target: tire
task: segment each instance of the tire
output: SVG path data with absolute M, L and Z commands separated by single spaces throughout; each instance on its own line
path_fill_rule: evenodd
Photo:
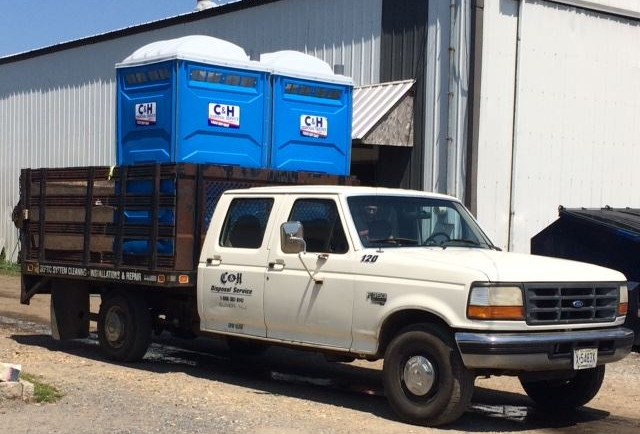
M 603 382 L 606 367 L 602 365 L 592 369 L 576 371 L 574 378 L 562 380 L 561 379 L 536 381 L 525 381 L 520 379 L 521 385 L 529 397 L 534 401 L 536 406 L 543 409 L 556 411 L 561 410 L 570 410 L 584 405 L 594 398 L 598 392 Z
M 151 342 L 152 328 L 151 314 L 147 305 L 143 298 L 135 294 L 114 293 L 103 296 L 98 317 L 98 336 L 101 349 L 108 358 L 120 362 L 130 362 L 139 361 L 145 354 Z
M 473 391 L 475 378 L 473 372 L 465 368 L 450 334 L 444 327 L 430 324 L 420 324 L 402 330 L 391 342 L 385 351 L 383 378 L 385 393 L 392 408 L 402 421 L 414 424 L 428 426 L 437 426 L 453 422 L 461 416 L 469 405 Z M 407 382 L 408 378 L 404 378 L 409 364 L 428 361 L 433 373 L 421 379 L 432 379 L 432 386 L 425 385 L 421 388 L 417 381 Z M 416 390 L 417 383 L 420 390 Z M 425 364 L 418 363 L 419 367 Z
M 226 340 L 227 345 L 233 357 L 234 356 L 242 357 L 249 356 L 257 356 L 261 355 L 267 351 L 268 347 L 266 344 L 256 341 L 249 339 L 240 338 L 234 337 L 227 337 Z

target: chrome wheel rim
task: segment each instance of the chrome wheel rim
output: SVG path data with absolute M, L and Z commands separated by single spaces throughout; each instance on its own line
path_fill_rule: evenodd
M 433 388 L 435 381 L 435 370 L 431 362 L 425 356 L 413 356 L 406 361 L 403 371 L 403 382 L 407 390 L 415 396 L 422 397 L 427 396 Z

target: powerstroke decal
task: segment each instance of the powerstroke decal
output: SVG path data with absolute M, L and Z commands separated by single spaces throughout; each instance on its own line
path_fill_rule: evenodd
M 386 293 L 376 292 L 367 292 L 367 301 L 370 301 L 372 304 L 385 305 L 387 301 L 387 295 Z
M 322 116 L 318 116 L 306 115 L 304 114 L 300 116 L 300 133 L 302 136 L 316 138 L 326 138 L 328 135 L 328 119 Z
M 208 122 L 210 126 L 217 126 L 227 128 L 240 128 L 240 106 L 217 103 L 209 103 L 208 108 Z
M 135 119 L 136 125 L 146 126 L 147 125 L 156 125 L 156 117 L 157 113 L 156 108 L 156 102 L 148 102 L 146 103 L 135 104 Z

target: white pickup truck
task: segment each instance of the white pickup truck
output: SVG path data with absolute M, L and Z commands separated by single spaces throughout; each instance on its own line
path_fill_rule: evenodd
M 626 313 L 627 290 L 622 273 L 588 264 L 503 252 L 496 249 L 464 207 L 454 198 L 414 191 L 350 187 L 270 187 L 226 192 L 217 205 L 201 255 L 198 277 L 198 309 L 201 331 L 276 343 L 293 344 L 372 360 L 384 358 L 383 380 L 386 394 L 393 409 L 404 421 L 435 425 L 454 421 L 468 407 L 476 375 L 506 374 L 519 375 L 526 392 L 539 405 L 550 408 L 581 406 L 593 398 L 602 384 L 605 363 L 621 359 L 630 352 L 633 333 L 621 327 Z
M 606 363 L 620 360 L 630 352 L 634 333 L 622 327 L 627 309 L 626 277 L 617 271 L 577 262 L 504 252 L 493 245 L 463 205 L 456 198 L 417 191 L 343 186 L 284 186 L 225 191 L 216 205 L 201 252 L 193 298 L 159 303 L 163 293 L 140 284 L 101 285 L 102 303 L 97 320 L 101 347 L 108 356 L 122 361 L 143 357 L 150 342 L 152 329 L 185 321 L 194 324 L 200 334 L 225 335 L 232 351 L 257 351 L 269 344 L 296 346 L 333 355 L 370 360 L 384 359 L 383 383 L 390 405 L 403 421 L 425 425 L 442 425 L 456 420 L 469 405 L 476 375 L 518 375 L 526 392 L 538 406 L 551 409 L 580 407 L 594 397 L 602 384 Z M 189 305 L 198 311 L 188 314 Z

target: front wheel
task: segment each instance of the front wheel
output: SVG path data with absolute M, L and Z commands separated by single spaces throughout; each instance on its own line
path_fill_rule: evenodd
M 603 382 L 605 371 L 605 365 L 595 367 L 597 368 L 576 371 L 575 376 L 569 379 L 561 379 L 534 381 L 527 381 L 520 379 L 521 385 L 529 397 L 535 402 L 536 406 L 548 410 L 570 410 L 584 405 L 593 399 L 598 392 Z
M 430 324 L 421 324 L 404 329 L 391 342 L 386 350 L 383 371 L 383 382 L 386 395 L 392 408 L 402 420 L 410 423 L 428 426 L 435 426 L 450 423 L 459 418 L 468 407 L 473 392 L 474 382 L 473 372 L 465 368 L 449 332 L 442 327 Z
M 146 352 L 151 342 L 152 324 L 150 311 L 144 299 L 136 294 L 115 293 L 103 295 L 98 317 L 98 335 L 100 347 L 108 358 L 122 362 L 131 362 L 140 360 Z

